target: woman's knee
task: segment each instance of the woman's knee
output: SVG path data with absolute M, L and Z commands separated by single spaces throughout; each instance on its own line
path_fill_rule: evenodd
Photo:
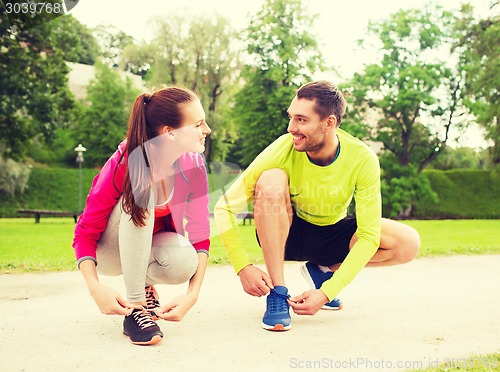
M 155 281 L 160 281 L 167 284 L 178 284 L 186 282 L 193 276 L 197 269 L 198 265 L 198 256 L 192 244 L 185 237 L 175 233 L 170 232 L 166 232 L 153 235 L 152 260 L 150 267 L 154 273 Z M 159 275 L 163 278 L 158 278 Z

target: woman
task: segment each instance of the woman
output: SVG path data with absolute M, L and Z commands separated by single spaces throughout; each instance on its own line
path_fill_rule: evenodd
M 194 93 L 184 88 L 170 87 L 148 94 L 142 94 L 135 100 L 130 117 L 127 136 L 96 177 L 89 192 L 85 209 L 76 226 L 73 244 L 79 268 L 85 279 L 91 295 L 102 313 L 125 315 L 123 326 L 124 332 L 134 344 L 149 345 L 161 341 L 163 335 L 156 321 L 160 318 L 172 321 L 180 321 L 197 300 L 206 267 L 209 245 L 209 224 L 207 178 L 206 170 L 202 156 L 205 138 L 211 131 L 205 120 L 205 114 L 200 102 Z M 177 284 L 189 281 L 187 293 L 160 307 L 157 293 L 153 284 Z M 100 283 L 98 273 L 108 275 L 123 275 L 128 300 L 123 299 L 117 291 Z M 183 236 L 188 233 L 189 241 Z

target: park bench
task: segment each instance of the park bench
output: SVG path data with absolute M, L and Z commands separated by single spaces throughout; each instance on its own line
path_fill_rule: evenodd
M 245 212 L 243 213 L 239 213 L 237 216 L 238 218 L 243 219 L 243 225 L 245 225 L 247 220 L 249 221 L 249 224 L 251 224 L 251 222 L 254 218 L 254 213 L 252 212 Z M 210 217 L 212 218 L 214 217 L 214 213 L 209 213 Z
M 40 217 L 43 215 L 57 217 L 73 217 L 76 224 L 79 213 L 68 211 L 50 210 L 28 209 L 19 209 L 18 208 L 17 213 L 21 214 L 34 215 L 35 219 L 35 223 L 39 223 L 40 221 Z

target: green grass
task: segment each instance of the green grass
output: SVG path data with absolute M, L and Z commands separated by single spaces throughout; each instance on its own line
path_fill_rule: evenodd
M 0 273 L 64 271 L 76 269 L 72 243 L 74 223 L 72 218 L 58 218 L 42 217 L 39 224 L 34 224 L 34 218 L 10 218 L 0 219 Z M 460 254 L 500 254 L 500 240 L 498 240 L 498 231 L 500 231 L 500 220 L 428 220 L 426 221 L 404 221 L 420 232 L 422 244 L 418 257 L 427 257 Z M 262 253 L 255 239 L 255 226 L 241 226 L 241 234 L 252 262 L 262 263 Z M 228 258 L 219 236 L 212 236 L 211 243 L 210 264 L 229 264 Z
M 500 254 L 500 248 L 499 234 L 500 228 L 500 220 L 412 220 L 403 222 L 413 227 L 420 233 L 421 239 L 421 248 L 418 257 L 437 256 L 460 254 Z
M 436 372 L 459 371 L 475 372 L 498 371 L 500 367 L 500 354 L 496 353 L 495 354 L 477 355 L 473 355 L 468 358 L 451 358 L 436 366 L 433 364 L 438 362 L 430 361 L 430 368 L 410 370 L 413 372 Z

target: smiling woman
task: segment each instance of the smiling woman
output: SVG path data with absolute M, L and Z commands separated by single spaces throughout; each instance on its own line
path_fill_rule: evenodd
M 149 94 L 145 93 L 136 98 L 130 116 L 127 136 L 96 177 L 89 192 L 85 209 L 76 226 L 73 244 L 78 264 L 91 294 L 102 313 L 125 315 L 124 332 L 134 344 L 149 345 L 161 341 L 163 334 L 155 321 L 159 318 L 172 321 L 180 321 L 197 300 L 203 279 L 208 256 L 210 229 L 209 223 L 207 175 L 203 158 L 200 153 L 204 151 L 204 139 L 211 131 L 205 120 L 205 113 L 198 97 L 190 90 L 179 87 L 168 87 Z M 179 284 L 187 281 L 191 283 L 186 294 L 161 307 L 154 284 Z M 102 285 L 98 279 L 98 273 L 106 275 L 123 275 L 127 296 L 127 301 L 113 289 Z

